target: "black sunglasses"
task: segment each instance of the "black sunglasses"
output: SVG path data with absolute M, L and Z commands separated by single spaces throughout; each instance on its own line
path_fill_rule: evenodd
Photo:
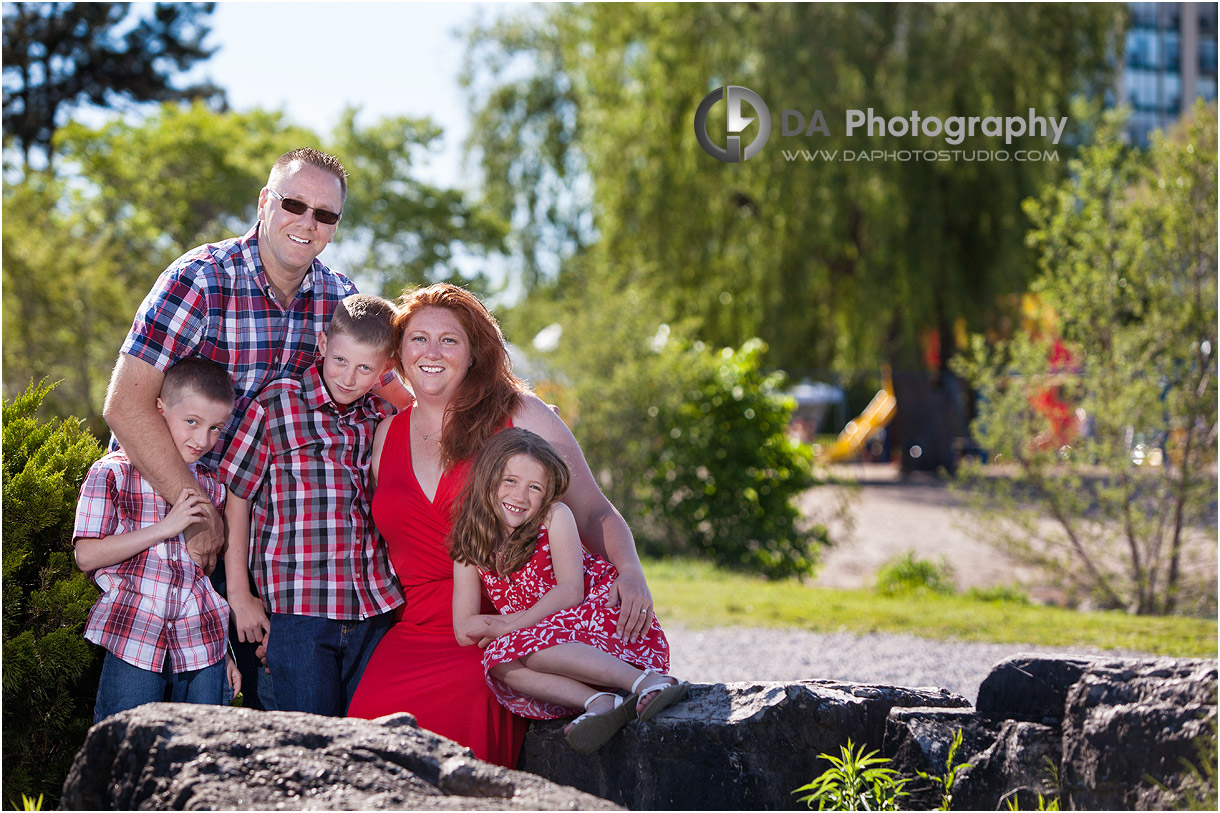
M 311 207 L 299 200 L 292 198 L 287 198 L 268 187 L 267 191 L 279 201 L 282 208 L 293 215 L 301 215 L 312 208 L 315 220 L 321 224 L 334 225 L 338 223 L 341 217 L 341 213 L 332 212 L 328 210 Z

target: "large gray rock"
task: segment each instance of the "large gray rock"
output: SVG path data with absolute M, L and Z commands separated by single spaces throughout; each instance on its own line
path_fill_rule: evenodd
M 563 738 L 563 720 L 533 724 L 524 744 L 520 773 L 480 763 L 462 746 L 418 728 L 408 714 L 370 721 L 224 708 L 155 704 L 118 715 L 93 728 L 64 787 L 63 806 L 69 809 L 589 809 L 614 807 L 607 800 L 636 809 L 805 809 L 792 792 L 828 767 L 819 754 L 835 754 L 848 741 L 882 753 L 902 775 L 943 774 L 950 744 L 959 729 L 964 737 L 955 764 L 970 763 L 953 784 L 954 809 L 1001 809 L 1014 798 L 1022 809 L 1037 809 L 1040 797 L 1060 796 L 1063 809 L 1156 809 L 1174 805 L 1192 781 L 1202 742 L 1215 737 L 1217 672 L 1215 660 L 1063 659 L 1023 656 L 1001 662 L 981 687 L 977 712 L 963 697 L 941 689 L 915 689 L 820 680 L 694 685 L 685 699 L 647 724 L 633 723 L 594 755 L 578 755 Z M 907 807 L 934 807 L 941 791 L 929 782 L 912 782 Z
M 1067 694 L 1094 660 L 1089 658 L 1069 658 L 1019 654 L 1006 659 L 997 664 L 980 684 L 976 705 L 979 714 L 1000 719 L 1020 720 L 1056 726 L 1063 720 Z
M 1154 660 L 1112 659 L 1092 663 L 1068 693 L 1062 731 L 1063 740 L 1062 789 L 1067 804 L 1074 809 L 1162 809 L 1174 803 L 1181 791 L 1190 784 L 1193 775 L 1188 765 L 1202 766 L 1201 742 L 1204 737 L 1216 737 L 1217 667 L 1216 660 Z
M 790 683 L 744 683 L 693 685 L 683 700 L 646 724 L 633 722 L 594 755 L 574 753 L 563 738 L 563 721 L 532 724 L 518 767 L 573 786 L 633 809 L 731 810 L 807 809 L 791 791 L 815 778 L 828 764 L 818 759 L 820 753 L 836 754 L 847 739 L 879 750 L 884 735 L 886 719 L 892 709 L 902 707 L 968 708 L 967 699 L 942 689 L 912 689 L 817 680 Z
M 906 809 L 936 809 L 941 803 L 942 787 L 918 776 L 919 772 L 938 777 L 946 773 L 951 745 L 958 731 L 962 731 L 962 741 L 953 759 L 953 765 L 963 765 L 974 761 L 993 746 L 1004 723 L 991 721 L 975 713 L 973 709 L 902 708 L 893 710 L 887 719 L 883 756 L 892 760 L 888 766 L 911 780 L 904 788 L 911 796 L 902 800 Z M 967 808 L 959 804 L 958 809 Z
M 958 773 L 952 791 L 956 809 L 1003 809 L 1012 801 L 1022 809 L 1038 809 L 1041 801 L 1058 798 L 1063 809 L 1160 809 L 1178 804 L 1194 778 L 1189 764 L 1200 765 L 1202 741 L 1215 735 L 1217 662 L 1208 660 L 1068 658 L 1022 655 L 1000 661 L 980 687 L 977 710 L 894 709 L 887 722 L 883 755 L 893 759 L 891 767 L 910 777 L 920 770 L 935 776 L 945 775 L 948 747 L 959 729 L 964 737 L 954 764 L 969 764 Z M 914 796 L 903 801 L 915 808 L 936 806 L 940 789 L 917 779 L 906 787 Z
M 1039 809 L 1039 801 L 1056 797 L 1059 792 L 1056 782 L 1061 756 L 1062 743 L 1059 729 L 1043 724 L 1017 720 L 1007 720 L 1000 724 L 995 740 L 988 748 L 961 761 L 969 765 L 958 774 L 953 789 L 954 806 L 960 809 L 1007 809 L 1011 800 L 1022 810 Z
M 212 706 L 161 703 L 147 705 L 110 717 L 92 729 L 65 782 L 61 809 L 98 810 L 277 809 L 302 810 L 439 809 L 450 810 L 554 810 L 615 809 L 611 803 L 529 774 L 497 767 L 475 760 L 467 748 L 420 728 L 411 715 L 402 714 L 371 721 Z

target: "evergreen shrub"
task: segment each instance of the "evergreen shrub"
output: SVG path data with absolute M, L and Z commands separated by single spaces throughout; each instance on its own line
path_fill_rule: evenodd
M 52 386 L 42 381 L 3 405 L 3 801 L 12 805 L 23 796 L 45 795 L 50 807 L 59 801 L 63 782 L 90 726 L 103 652 L 82 638 L 83 624 L 99 591 L 73 563 L 71 537 L 78 492 L 89 466 L 104 452 L 99 442 L 74 419 L 41 421 L 35 415 Z

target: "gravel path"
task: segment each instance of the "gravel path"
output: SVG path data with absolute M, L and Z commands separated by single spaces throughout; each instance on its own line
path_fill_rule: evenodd
M 915 687 L 941 687 L 956 692 L 975 703 L 979 685 L 996 663 L 1015 654 L 1137 656 L 1144 654 L 1084 647 L 1060 648 L 1015 644 L 991 644 L 928 640 L 910 635 L 834 633 L 822 634 L 799 630 L 734 627 L 691 629 L 669 623 L 661 616 L 671 647 L 671 673 L 696 683 L 825 679 Z M 1053 601 L 1058 594 L 1036 570 L 1015 563 L 978 538 L 959 498 L 940 480 L 929 477 L 899 478 L 896 466 L 855 464 L 838 467 L 835 475 L 860 483 L 850 500 L 852 520 L 849 524 L 832 518 L 841 490 L 814 488 L 801 497 L 802 510 L 827 522 L 838 544 L 827 553 L 815 584 L 836 589 L 866 589 L 874 584 L 877 570 L 896 556 L 912 550 L 922 559 L 944 559 L 952 564 L 958 589 L 1019 584 L 1034 601 Z
M 1140 653 L 1084 648 L 1063 649 L 1020 645 L 935 641 L 908 635 L 877 634 L 857 635 L 845 633 L 823 634 L 805 631 L 739 627 L 692 629 L 669 624 L 664 626 L 671 646 L 671 673 L 689 681 L 703 683 L 828 679 L 909 687 L 944 687 L 975 703 L 979 685 L 996 663 L 1015 654 L 1136 656 Z

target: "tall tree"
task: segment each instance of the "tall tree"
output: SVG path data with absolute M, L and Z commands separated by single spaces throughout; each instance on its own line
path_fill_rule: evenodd
M 1051 335 L 1018 334 L 989 348 L 980 335 L 960 366 L 983 394 L 976 430 L 984 446 L 1013 467 L 1010 478 L 977 473 L 985 511 L 981 531 L 1010 552 L 1062 578 L 1080 600 L 1143 614 L 1189 612 L 1214 615 L 1216 610 L 1215 525 L 1217 430 L 1217 107 L 1198 102 L 1188 120 L 1168 137 L 1155 136 L 1146 154 L 1125 146 L 1118 123 L 1108 125 L 1072 165 L 1072 176 L 1026 204 L 1035 226 L 1029 237 L 1039 252 L 1041 272 L 1034 286 L 1054 320 Z M 1055 406 L 1088 416 L 1083 430 L 1072 434 L 1056 413 Z
M 1065 161 L 1036 164 L 1011 161 L 1011 152 L 1047 145 L 1027 135 L 1005 145 L 1010 161 L 899 161 L 788 160 L 781 146 L 835 151 L 940 149 L 944 140 L 922 134 L 882 139 L 845 133 L 845 110 L 870 108 L 885 118 L 918 112 L 941 117 L 1025 114 L 1032 107 L 1043 117 L 1067 116 L 1072 95 L 1105 84 L 1125 14 L 1121 5 L 1017 4 L 835 4 L 565 4 L 472 33 L 467 80 L 478 115 L 471 145 L 483 159 L 488 199 L 513 226 L 527 286 L 580 289 L 581 274 L 607 274 L 663 303 L 670 322 L 689 321 L 704 341 L 731 346 L 757 335 L 769 343 L 768 363 L 787 369 L 875 369 L 883 360 L 914 369 L 922 366 L 921 340 L 932 332 L 948 351 L 959 322 L 977 329 L 996 315 L 998 294 L 1023 290 L 1034 264 L 1025 246 L 1020 201 L 1063 173 Z M 772 144 L 744 164 L 722 164 L 701 152 L 692 129 L 695 110 L 707 92 L 727 84 L 747 85 L 772 106 Z M 781 137 L 783 108 L 821 109 L 830 133 L 803 139 Z M 550 245 L 563 264 L 549 273 L 531 249 Z M 996 141 L 977 137 L 962 148 L 995 150 Z M 1065 158 L 1074 127 L 1058 147 Z
M 484 275 L 462 276 L 455 262 L 460 255 L 478 255 L 500 250 L 506 227 L 483 206 L 473 204 L 462 191 L 435 186 L 420 179 L 414 169 L 442 135 L 442 130 L 429 119 L 385 118 L 366 126 L 359 123 L 357 109 L 347 109 L 332 133 L 332 152 L 342 160 L 349 175 L 349 189 L 341 236 L 345 273 L 370 283 L 389 296 L 397 296 L 405 286 L 447 281 L 465 285 L 482 294 L 490 292 L 490 282 Z
M 256 198 L 276 157 L 295 147 L 313 143 L 339 156 L 350 172 L 349 194 L 339 238 L 323 257 L 329 265 L 357 278 L 363 289 L 396 295 L 405 283 L 451 278 L 454 253 L 495 250 L 503 230 L 456 191 L 425 184 L 414 177 L 411 157 L 438 135 L 430 121 L 379 120 L 364 128 L 355 124 L 356 111 L 349 111 L 331 136 L 334 144 L 269 112 L 217 113 L 202 105 L 165 104 L 143 120 L 114 119 L 94 128 L 73 121 L 55 139 L 59 159 L 52 170 L 26 171 L 19 181 L 4 184 L 3 238 L 4 390 L 11 397 L 45 376 L 65 382 L 49 393 L 44 404 L 53 415 L 85 417 L 94 431 L 105 432 L 99 413 L 109 373 L 137 306 L 165 265 L 193 246 L 243 233 L 254 223 Z
M 207 82 L 177 89 L 172 83 L 174 76 L 209 58 L 214 51 L 201 44 L 209 31 L 206 21 L 215 3 L 156 3 L 149 16 L 130 21 L 133 3 L 5 3 L 3 15 L 3 127 L 14 138 L 28 166 L 31 150 L 41 150 L 49 162 L 52 157 L 50 146 L 55 131 L 65 123 L 66 110 L 83 102 L 110 108 L 122 103 L 203 99 L 221 106 L 224 102 L 223 91 Z

